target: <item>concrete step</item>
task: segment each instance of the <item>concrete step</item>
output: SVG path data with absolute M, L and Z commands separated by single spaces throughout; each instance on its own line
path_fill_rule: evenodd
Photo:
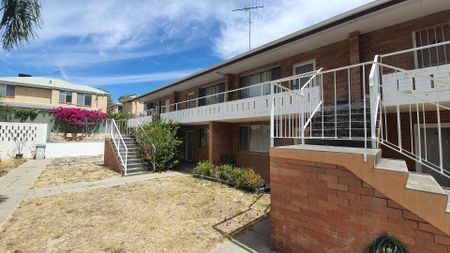
M 444 189 L 445 193 L 448 195 L 448 199 L 446 208 L 446 212 L 449 213 L 450 213 L 450 189 Z
M 127 170 L 127 175 L 133 175 L 145 173 L 149 171 L 146 167 L 142 165 L 143 166 L 135 167 L 131 167 L 133 168 L 128 167 Z
M 129 155 L 127 159 L 127 164 L 129 164 L 142 163 L 142 160 L 140 158 L 136 157 L 129 158 L 131 157 Z
M 410 172 L 407 182 L 406 187 L 407 189 L 426 192 L 443 195 L 447 196 L 447 194 L 443 189 L 431 175 L 427 174 L 416 173 L 412 173 Z
M 375 169 L 385 170 L 390 171 L 397 172 L 408 173 L 408 170 L 406 162 L 403 160 L 395 159 L 381 158 L 380 160 L 376 162 Z
M 127 168 L 136 168 L 144 166 L 144 162 L 143 164 L 139 159 L 139 161 L 131 162 L 132 163 L 128 162 L 127 164 Z

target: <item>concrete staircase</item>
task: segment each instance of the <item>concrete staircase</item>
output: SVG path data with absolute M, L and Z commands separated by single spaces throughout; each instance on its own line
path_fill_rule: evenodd
M 334 164 L 345 168 L 381 193 L 448 235 L 450 235 L 450 190 L 439 185 L 437 181 L 430 175 L 408 171 L 406 162 L 402 160 L 382 158 L 381 154 L 382 150 L 345 147 L 339 147 L 316 145 L 299 145 L 295 146 L 286 146 L 271 150 L 271 156 L 276 157 L 296 157 L 297 159 L 325 164 Z M 298 150 L 303 150 L 299 154 Z
M 148 172 L 148 169 L 143 162 L 139 157 L 137 144 L 134 138 L 130 136 L 123 136 L 123 138 L 126 144 L 128 149 L 127 166 L 127 175 L 133 175 L 142 174 Z M 124 149 L 121 153 L 122 157 L 125 158 L 125 152 Z
M 365 181 L 379 191 L 398 203 L 447 234 L 450 235 L 450 190 L 443 187 L 436 181 L 434 177 L 428 174 L 417 173 L 408 170 L 406 162 L 402 160 L 394 159 L 381 158 L 381 151 L 379 151 L 375 158 L 372 176 L 364 177 Z

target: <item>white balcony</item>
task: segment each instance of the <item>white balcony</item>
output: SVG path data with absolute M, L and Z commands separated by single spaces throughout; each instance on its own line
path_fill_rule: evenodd
M 383 62 L 388 61 L 397 57 L 397 61 L 400 59 L 414 59 L 417 68 L 409 70 L 396 69 L 391 67 L 381 66 L 382 72 L 386 69 L 389 73 L 382 74 L 383 96 L 385 106 L 406 105 L 421 103 L 446 103 L 450 102 L 450 41 L 440 43 L 391 53 L 382 56 Z
M 283 114 L 297 112 L 301 110 L 314 110 L 309 106 L 301 106 L 306 103 L 311 104 L 318 103 L 321 99 L 321 88 L 314 78 L 316 72 L 312 72 L 264 83 L 257 84 L 246 87 L 180 102 L 159 108 L 155 108 L 145 112 L 139 117 L 129 120 L 129 126 L 134 128 L 139 123 L 143 124 L 151 121 L 155 112 L 160 112 L 161 119 L 174 121 L 185 124 L 204 124 L 210 121 L 237 122 L 244 122 L 270 120 L 272 103 L 275 105 L 274 113 L 279 114 Z M 299 80 L 300 78 L 308 80 L 307 85 L 301 90 L 291 91 L 280 84 Z M 207 105 L 200 105 L 208 98 L 215 98 L 210 100 L 224 101 Z M 251 97 L 239 99 L 231 100 L 229 99 L 242 97 L 244 94 Z M 192 108 L 186 108 L 186 107 L 195 106 Z

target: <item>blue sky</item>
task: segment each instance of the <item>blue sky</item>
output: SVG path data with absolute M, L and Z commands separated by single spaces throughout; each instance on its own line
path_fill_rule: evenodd
M 231 0 L 227 1 L 213 0 L 183 0 L 173 1 L 151 0 L 84 0 L 76 1 L 42 0 L 43 16 L 43 26 L 37 39 L 25 46 L 12 52 L 0 51 L 0 76 L 16 76 L 19 72 L 64 79 L 76 83 L 86 84 L 108 90 L 112 93 L 114 101 L 123 94 L 143 93 L 246 51 L 248 47 L 248 34 L 247 17 L 244 13 L 232 12 L 232 9 L 243 7 L 253 2 L 249 0 Z M 254 13 L 252 44 L 253 48 L 261 45 L 371 1 L 365 0 L 316 1 L 272 0 L 264 0 L 264 8 Z

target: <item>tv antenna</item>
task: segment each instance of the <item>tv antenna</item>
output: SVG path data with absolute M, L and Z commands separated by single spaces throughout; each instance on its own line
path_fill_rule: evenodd
M 248 27 L 249 25 L 248 32 L 249 32 L 248 35 L 249 50 L 251 50 L 251 35 L 252 17 L 252 11 L 256 10 L 260 8 L 264 8 L 264 4 L 259 5 L 256 1 L 256 4 L 253 4 L 253 0 L 252 3 L 250 6 L 248 6 L 241 8 L 231 10 L 234 12 L 241 11 L 246 11 L 244 12 L 248 13 Z

